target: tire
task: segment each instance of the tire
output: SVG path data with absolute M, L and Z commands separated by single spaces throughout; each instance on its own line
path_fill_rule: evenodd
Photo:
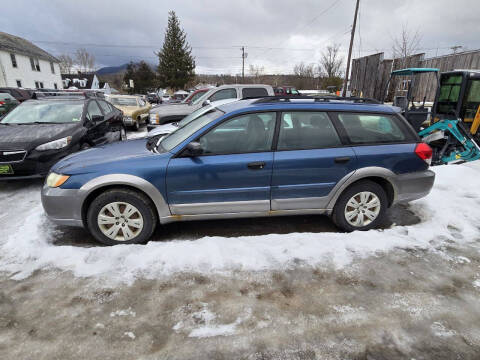
M 364 180 L 356 183 L 347 188 L 338 198 L 333 210 L 332 219 L 336 226 L 345 231 L 349 232 L 357 230 L 362 231 L 369 230 L 378 226 L 383 223 L 388 205 L 387 196 L 383 188 L 378 184 L 368 180 Z M 373 206 L 378 203 L 380 206 Z
M 152 203 L 148 197 L 141 193 L 128 189 L 118 188 L 105 191 L 95 198 L 90 205 L 87 212 L 87 226 L 92 235 L 100 242 L 107 245 L 130 244 L 142 244 L 147 242 L 153 234 L 157 224 L 157 216 Z M 128 211 L 130 212 L 130 217 L 125 214 Z M 104 219 L 103 223 L 100 219 Z
M 119 141 L 123 141 L 127 140 L 126 130 L 125 127 L 122 126 L 120 129 L 119 134 Z

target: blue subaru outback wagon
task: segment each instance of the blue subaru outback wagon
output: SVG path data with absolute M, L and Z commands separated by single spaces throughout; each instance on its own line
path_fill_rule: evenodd
M 106 244 L 142 243 L 148 241 L 157 226 L 175 221 L 303 214 L 328 214 L 339 228 L 348 231 L 371 229 L 381 224 L 388 207 L 397 202 L 405 202 L 426 196 L 433 186 L 434 173 L 428 169 L 433 151 L 417 135 L 396 108 L 359 99 L 345 100 L 318 98 L 267 98 L 240 100 L 214 109 L 163 138 L 141 139 L 107 145 L 73 154 L 54 165 L 42 190 L 42 202 L 48 217 L 58 224 L 84 226 L 99 241 Z

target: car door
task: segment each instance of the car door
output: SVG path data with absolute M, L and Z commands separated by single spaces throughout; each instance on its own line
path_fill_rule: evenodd
M 106 136 L 108 142 L 112 142 L 118 140 L 118 135 L 122 125 L 122 121 L 120 117 L 116 114 L 117 112 L 113 109 L 115 108 L 103 100 L 96 100 L 103 112 L 105 120 L 107 127 Z
M 176 215 L 187 215 L 256 212 L 270 211 L 270 184 L 272 172 L 273 160 L 272 144 L 275 125 L 276 113 L 272 112 L 243 114 L 224 121 L 198 138 L 203 152 L 200 156 L 183 156 L 184 152 L 169 161 L 167 173 L 167 194 L 171 212 Z
M 294 111 L 281 113 L 277 147 L 274 156 L 271 192 L 271 202 L 272 210 L 317 209 L 325 208 L 328 201 L 328 196 L 338 181 L 355 169 L 357 161 L 355 154 L 351 147 L 344 146 L 330 118 L 326 112 Z
M 87 106 L 85 117 L 86 119 L 87 132 L 88 142 L 92 145 L 97 145 L 105 143 L 109 140 L 107 135 L 109 127 L 108 123 L 101 109 L 96 100 L 90 100 Z

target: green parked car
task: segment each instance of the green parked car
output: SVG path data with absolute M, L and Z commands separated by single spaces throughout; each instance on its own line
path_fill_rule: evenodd
M 7 93 L 0 93 L 0 116 L 4 115 L 14 108 L 19 104 L 19 101 L 17 100 L 11 95 Z

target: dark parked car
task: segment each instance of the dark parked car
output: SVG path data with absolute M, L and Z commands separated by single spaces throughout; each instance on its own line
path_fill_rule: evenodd
M 435 174 L 428 169 L 433 150 L 423 142 L 395 107 L 367 102 L 363 99 L 352 100 L 324 98 L 279 98 L 275 97 L 235 101 L 213 109 L 163 138 L 141 139 L 110 145 L 73 155 L 54 165 L 42 190 L 42 202 L 47 215 L 57 223 L 67 225 L 86 226 L 96 239 L 108 245 L 147 242 L 156 226 L 175 221 L 287 215 L 326 214 L 341 228 L 348 231 L 373 229 L 382 223 L 388 207 L 398 202 L 406 202 L 426 196 L 432 188 Z
M 76 151 L 103 144 L 126 139 L 126 133 L 123 123 L 123 116 L 122 112 L 103 99 L 87 97 L 79 94 L 65 94 L 65 96 L 42 96 L 37 93 L 38 99 L 27 101 L 19 105 L 0 120 L 0 180 L 40 177 L 45 176 L 52 165 L 60 159 Z
M 11 95 L 7 93 L 1 93 L 0 91 L 0 116 L 2 116 L 7 113 L 14 108 L 19 104 L 19 101 L 17 100 Z
M 148 95 L 147 93 L 147 101 L 152 104 L 154 103 L 156 104 L 161 103 L 161 99 L 160 98 L 157 94 L 153 93 L 149 93 Z
M 8 93 L 11 95 L 20 102 L 22 102 L 31 99 L 32 95 L 30 91 L 23 89 L 7 87 L 3 87 L 5 88 L 0 88 L 0 93 Z

